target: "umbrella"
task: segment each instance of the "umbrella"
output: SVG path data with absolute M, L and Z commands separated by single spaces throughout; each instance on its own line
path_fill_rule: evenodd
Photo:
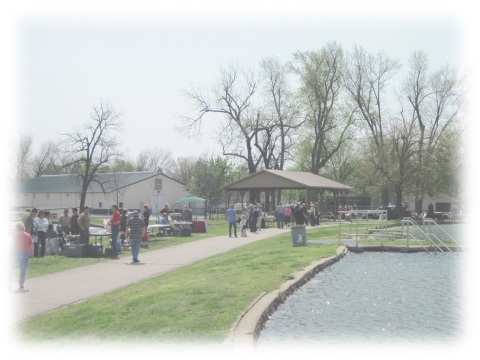
M 196 202 L 204 202 L 205 200 L 205 199 L 193 196 L 188 196 L 180 199 L 175 202 L 174 205 L 177 204 L 191 203 Z

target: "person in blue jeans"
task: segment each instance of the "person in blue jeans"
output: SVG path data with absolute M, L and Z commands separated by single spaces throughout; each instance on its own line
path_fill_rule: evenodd
M 234 231 L 234 236 L 237 237 L 236 228 L 237 219 L 236 218 L 236 212 L 234 208 L 234 205 L 232 204 L 227 212 L 227 216 L 229 224 L 229 237 L 231 237 L 231 229 L 233 225 Z
M 121 215 L 116 204 L 111 206 L 112 216 L 110 220 L 112 239 L 112 251 L 111 258 L 116 259 L 119 251 L 117 243 L 120 231 Z
M 29 258 L 33 258 L 33 241 L 31 235 L 25 231 L 25 227 L 22 222 L 18 222 L 15 226 L 15 232 L 12 238 L 12 252 L 13 260 L 12 266 L 10 270 L 10 275 L 9 280 L 11 281 L 15 269 L 18 264 L 20 269 L 19 278 L 19 292 L 25 291 L 24 286 L 26 274 Z M 10 289 L 10 283 L 9 286 Z
M 145 224 L 143 219 L 139 217 L 139 211 L 135 210 L 132 217 L 128 220 L 127 225 L 127 234 L 130 233 L 130 243 L 132 254 L 132 259 L 135 264 L 139 262 L 138 256 L 141 246 L 142 241 L 144 224 Z
M 277 228 L 282 229 L 284 228 L 285 210 L 285 207 L 283 206 L 281 202 L 280 202 L 276 210 L 277 220 Z

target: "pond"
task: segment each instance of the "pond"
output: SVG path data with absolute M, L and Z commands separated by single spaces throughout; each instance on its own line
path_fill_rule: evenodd
M 406 254 L 381 252 L 359 254 L 349 253 L 342 259 L 320 273 L 286 300 L 271 317 L 260 335 L 257 346 L 297 344 L 326 345 L 344 343 L 371 343 L 386 344 L 403 342 L 425 344 L 434 344 L 439 342 L 454 341 L 461 334 L 462 324 L 462 306 L 463 302 L 459 272 L 464 254 L 460 253 L 451 253 L 444 255 L 430 255 L 426 253 L 413 253 Z

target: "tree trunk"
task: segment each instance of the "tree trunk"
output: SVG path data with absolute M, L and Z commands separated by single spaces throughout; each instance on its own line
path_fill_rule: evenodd
M 381 205 L 384 206 L 388 206 L 389 199 L 388 196 L 388 188 L 382 188 L 381 191 Z

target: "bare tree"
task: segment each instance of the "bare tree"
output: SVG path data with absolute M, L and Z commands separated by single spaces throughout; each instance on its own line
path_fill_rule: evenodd
M 192 177 L 193 176 L 196 159 L 194 156 L 188 156 L 186 157 L 180 156 L 174 161 L 174 165 L 170 168 L 171 169 L 164 174 L 175 179 L 183 184 L 187 184 Z
M 230 64 L 220 69 L 220 77 L 207 93 L 198 89 L 184 91 L 185 96 L 191 101 L 197 113 L 195 116 L 180 116 L 184 125 L 180 130 L 186 132 L 191 136 L 200 134 L 203 120 L 206 114 L 214 114 L 219 115 L 217 138 L 223 150 L 223 155 L 241 159 L 246 163 L 250 174 L 255 173 L 259 162 L 259 158 L 255 155 L 254 138 L 258 131 L 259 115 L 253 102 L 258 86 L 256 77 L 253 70 L 243 69 L 237 64 Z M 252 194 L 250 194 L 251 200 L 253 202 Z
M 20 136 L 19 142 L 15 144 L 15 161 L 14 165 L 15 167 L 14 171 L 15 175 L 15 181 L 19 182 L 28 179 L 28 167 L 29 161 L 32 155 L 33 137 L 29 134 Z
M 344 76 L 344 83 L 351 97 L 358 107 L 360 117 L 366 123 L 375 145 L 374 151 L 379 154 L 384 154 L 384 118 L 387 114 L 385 104 L 388 98 L 384 98 L 388 81 L 397 74 L 401 66 L 398 60 L 393 60 L 389 58 L 381 51 L 375 55 L 367 53 L 366 50 L 359 46 L 354 46 L 353 52 L 347 55 Z M 385 186 L 381 191 L 381 199 L 382 205 L 388 205 L 388 188 Z
M 255 145 L 259 150 L 262 157 L 265 168 L 269 168 L 283 170 L 285 163 L 289 160 L 293 159 L 292 151 L 294 143 L 294 131 L 300 127 L 304 120 L 300 118 L 300 114 L 292 91 L 289 85 L 288 76 L 289 72 L 288 65 L 281 63 L 279 58 L 275 57 L 263 58 L 260 63 L 261 72 L 261 76 L 263 80 L 262 93 L 265 99 L 264 117 L 271 120 L 260 134 L 256 134 Z
M 184 126 L 181 130 L 187 130 L 190 135 L 200 133 L 204 116 L 208 114 L 217 114 L 221 115 L 222 136 L 218 138 L 223 147 L 224 155 L 242 158 L 247 164 L 250 174 L 256 173 L 256 163 L 253 151 L 253 141 L 256 130 L 256 113 L 253 109 L 253 99 L 257 89 L 257 81 L 252 70 L 243 69 L 237 64 L 229 64 L 220 68 L 220 77 L 206 94 L 202 90 L 195 89 L 188 91 L 184 91 L 185 96 L 191 101 L 197 112 L 197 116 L 181 116 Z M 239 136 L 234 142 L 225 142 L 223 137 L 233 133 Z M 239 152 L 238 143 L 243 143 L 242 151 Z
M 297 51 L 291 64 L 292 71 L 299 77 L 300 85 L 298 100 L 302 103 L 307 119 L 305 125 L 309 130 L 304 138 L 311 145 L 310 152 L 310 171 L 315 174 L 325 165 L 344 143 L 351 139 L 351 127 L 354 123 L 356 108 L 346 105 L 343 93 L 342 75 L 343 71 L 343 49 L 335 42 L 328 43 L 318 51 L 309 51 L 305 52 Z
M 152 171 L 158 173 L 165 173 L 169 171 L 175 163 L 172 158 L 172 154 L 170 149 L 166 149 L 155 147 L 154 147 L 143 150 L 139 153 L 135 162 L 135 171 Z
M 39 177 L 43 175 L 52 175 L 57 174 L 62 171 L 60 171 L 60 166 L 58 161 L 58 157 L 61 151 L 60 150 L 59 142 L 55 142 L 50 140 L 42 144 L 37 154 L 35 155 L 30 163 L 30 170 L 33 177 Z
M 460 81 L 456 70 L 446 66 L 434 72 L 430 71 L 428 56 L 424 51 L 415 51 L 409 60 L 410 70 L 403 84 L 402 95 L 407 99 L 414 113 L 419 133 L 417 160 L 417 168 L 415 202 L 415 212 L 421 213 L 423 199 L 425 192 L 434 193 L 435 183 L 429 180 L 433 178 L 429 169 L 434 163 L 432 156 L 440 138 L 453 121 L 457 118 L 462 106 L 462 95 L 459 90 Z
M 121 115 L 115 111 L 112 105 L 101 101 L 99 105 L 93 107 L 90 118 L 83 126 L 74 128 L 70 133 L 61 134 L 65 139 L 67 155 L 70 157 L 70 161 L 63 165 L 66 167 L 76 165 L 77 177 L 81 191 L 80 204 L 80 212 L 84 209 L 86 196 L 89 185 L 93 182 L 98 183 L 105 192 L 102 180 L 96 175 L 102 167 L 112 164 L 117 158 L 121 157 L 119 136 L 122 124 L 120 118 Z

